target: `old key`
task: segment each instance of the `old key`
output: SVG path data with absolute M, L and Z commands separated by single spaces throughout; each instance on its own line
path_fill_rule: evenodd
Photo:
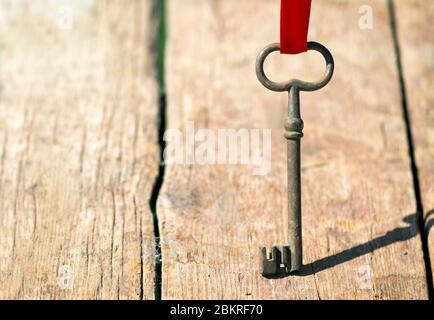
M 287 170 L 288 184 L 288 231 L 289 245 L 285 246 L 275 246 L 269 251 L 264 247 L 260 249 L 261 263 L 261 272 L 263 276 L 272 276 L 290 272 L 299 271 L 302 266 L 302 229 L 301 206 L 301 175 L 300 152 L 300 141 L 303 136 L 303 129 L 304 125 L 300 115 L 300 91 L 314 91 L 323 88 L 331 80 L 334 70 L 334 62 L 333 57 L 327 48 L 316 42 L 308 42 L 308 50 L 312 50 L 317 51 L 323 55 L 326 63 L 326 71 L 323 79 L 317 82 L 310 83 L 295 79 L 290 80 L 284 83 L 277 83 L 269 80 L 265 74 L 264 69 L 264 62 L 268 55 L 275 51 L 280 51 L 280 43 L 275 43 L 268 46 L 263 49 L 258 56 L 256 63 L 256 73 L 259 80 L 264 86 L 270 90 L 279 92 L 288 91 L 289 95 L 288 112 L 288 116 L 285 123 L 285 133 L 284 135 L 287 140 L 288 164 Z

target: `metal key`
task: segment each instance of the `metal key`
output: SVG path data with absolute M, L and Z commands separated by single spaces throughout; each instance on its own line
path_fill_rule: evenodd
M 259 80 L 264 86 L 270 90 L 279 92 L 288 91 L 289 96 L 288 111 L 288 116 L 285 122 L 285 133 L 284 135 L 287 140 L 288 164 L 288 231 L 289 245 L 285 246 L 274 246 L 269 251 L 264 247 L 260 248 L 261 265 L 261 272 L 263 276 L 272 276 L 301 270 L 302 264 L 302 229 L 301 206 L 301 175 L 300 152 L 300 141 L 303 136 L 303 121 L 300 115 L 300 91 L 315 91 L 324 87 L 331 80 L 334 70 L 334 62 L 333 57 L 327 48 L 316 42 L 308 42 L 308 50 L 312 50 L 317 51 L 323 55 L 326 63 L 326 71 L 323 79 L 317 82 L 310 83 L 295 79 L 282 83 L 277 83 L 269 80 L 265 74 L 264 69 L 264 63 L 268 55 L 275 51 L 280 51 L 280 43 L 275 43 L 268 46 L 263 49 L 258 56 L 256 63 L 256 73 Z

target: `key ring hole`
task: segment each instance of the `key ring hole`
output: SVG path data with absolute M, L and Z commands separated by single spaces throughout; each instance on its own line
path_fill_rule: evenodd
M 296 79 L 292 79 L 286 82 L 273 82 L 265 75 L 264 64 L 267 57 L 272 53 L 276 51 L 280 51 L 280 43 L 275 43 L 271 44 L 264 48 L 258 55 L 256 63 L 256 73 L 259 80 L 265 87 L 273 91 L 281 92 L 290 90 L 293 86 L 297 87 L 301 91 L 314 91 L 323 88 L 332 78 L 334 70 L 334 59 L 328 49 L 319 43 L 315 42 L 308 42 L 308 50 L 318 51 L 324 57 L 326 64 L 326 70 L 324 76 L 320 81 L 314 82 L 307 82 Z

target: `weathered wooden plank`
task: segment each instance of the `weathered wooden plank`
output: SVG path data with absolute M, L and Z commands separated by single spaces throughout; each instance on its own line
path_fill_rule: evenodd
M 431 260 L 431 269 L 434 269 L 434 234 L 432 230 L 434 222 L 434 113 L 433 109 L 434 101 L 434 35 L 433 31 L 434 19 L 434 3 L 430 1 L 413 1 L 394 1 L 397 21 L 398 38 L 400 45 L 402 66 L 406 92 L 407 103 L 411 121 L 414 140 L 414 148 L 419 175 L 421 196 L 425 219 L 425 233 L 427 237 Z
M 159 154 L 157 135 L 158 90 L 155 79 L 154 60 L 149 50 L 154 34 L 154 23 L 151 18 L 151 1 L 72 1 L 2 1 L 0 32 L 1 51 L 0 82 L 0 138 L 1 144 L 0 199 L 0 297 L 15 299 L 125 299 L 154 299 L 154 245 L 152 216 L 148 203 L 158 170 Z
M 421 242 L 415 216 L 416 208 L 399 95 L 399 88 L 386 1 L 323 1 L 313 3 L 310 37 L 327 45 L 336 58 L 336 73 L 331 85 L 319 92 L 302 94 L 302 115 L 305 121 L 305 136 L 303 140 L 303 207 L 305 268 L 300 275 L 270 280 L 258 275 L 258 246 L 285 243 L 286 231 L 286 140 L 282 137 L 287 95 L 273 93 L 261 87 L 254 74 L 255 56 L 263 46 L 278 39 L 279 1 L 242 0 L 238 1 L 171 0 L 168 7 L 168 49 L 167 56 L 168 126 L 172 129 L 187 129 L 193 120 L 196 129 L 208 128 L 215 133 L 218 128 L 272 128 L 272 172 L 264 176 L 254 176 L 253 165 L 168 164 L 158 207 L 163 259 L 162 289 L 164 298 L 267 299 L 419 299 L 428 298 Z M 269 62 L 268 72 L 278 80 L 299 76 L 309 80 L 319 77 L 324 67 L 320 58 L 313 54 L 306 58 L 275 57 Z M 369 5 L 374 14 L 374 30 L 359 28 L 359 7 Z M 168 147 L 186 147 L 169 140 Z

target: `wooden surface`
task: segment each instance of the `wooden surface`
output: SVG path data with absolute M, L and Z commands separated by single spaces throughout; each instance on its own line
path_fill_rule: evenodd
M 156 29 L 151 17 L 151 1 L 122 1 L 65 1 L 61 3 L 53 1 L 3 1 L 1 10 L 0 41 L 0 139 L 1 143 L 0 188 L 0 298 L 17 299 L 154 299 L 154 236 L 152 218 L 148 203 L 158 167 L 159 153 L 157 138 L 157 89 L 154 64 L 149 45 Z
M 415 1 L 396 2 L 396 12 L 398 27 L 398 38 L 400 43 L 403 73 L 405 82 L 408 107 L 411 119 L 416 160 L 420 182 L 420 188 L 423 212 L 425 219 L 425 231 L 428 241 L 428 247 L 431 259 L 431 269 L 434 270 L 434 231 L 432 230 L 434 222 L 434 104 L 434 35 L 433 31 L 434 19 L 434 3 L 430 1 Z
M 327 46 L 335 57 L 336 69 L 332 82 L 321 91 L 301 94 L 301 110 L 305 125 L 302 152 L 304 268 L 299 275 L 267 280 L 259 275 L 259 247 L 285 243 L 287 217 L 286 188 L 286 142 L 282 135 L 288 95 L 269 91 L 257 82 L 253 66 L 259 49 L 279 38 L 279 0 L 167 0 L 167 28 L 165 74 L 167 129 L 209 128 L 215 135 L 219 129 L 271 129 L 271 172 L 258 176 L 257 166 L 250 164 L 165 164 L 165 171 L 159 171 L 161 120 L 157 79 L 157 42 L 164 42 L 158 31 L 159 15 L 156 0 L 107 0 L 23 1 L 3 0 L 0 7 L 0 299 L 158 299 L 161 288 L 163 299 L 427 299 L 429 287 L 422 240 L 430 233 L 427 246 L 433 262 L 434 237 L 432 231 L 433 211 L 433 82 L 433 4 L 427 0 L 394 1 L 402 68 L 398 69 L 389 0 L 314 1 L 309 38 Z M 323 59 L 313 52 L 299 57 L 272 55 L 265 70 L 275 80 L 297 77 L 312 81 L 323 75 Z M 422 234 L 418 222 L 418 203 L 406 131 L 411 125 L 425 224 Z M 359 20 L 368 7 L 373 9 L 373 29 L 361 29 Z M 406 124 L 399 74 L 403 76 L 410 119 Z M 155 264 L 157 235 L 162 247 L 162 271 Z M 182 145 L 168 140 L 168 148 Z M 151 210 L 158 195 L 157 212 Z
M 255 56 L 263 46 L 278 39 L 278 1 L 226 0 L 217 1 L 171 0 L 168 9 L 169 34 L 166 71 L 168 99 L 168 127 L 183 129 L 193 120 L 196 128 L 268 128 L 272 129 L 272 172 L 266 176 L 253 176 L 252 167 L 239 165 L 168 165 L 159 199 L 158 214 L 163 242 L 163 299 L 424 299 L 428 297 L 424 261 L 416 215 L 416 206 L 401 104 L 398 77 L 386 1 L 320 1 L 313 6 L 310 38 L 326 44 L 336 57 L 336 73 L 331 84 L 319 92 L 302 94 L 302 116 L 305 121 L 305 136 L 302 142 L 304 251 L 306 265 L 300 275 L 271 280 L 261 277 L 258 272 L 258 247 L 286 242 L 285 145 L 282 128 L 286 110 L 286 95 L 271 92 L 261 87 L 254 74 Z M 268 72 L 275 77 L 280 76 L 320 77 L 324 65 L 313 54 L 311 60 L 290 58 L 293 67 L 285 69 L 282 65 L 283 58 L 271 60 Z M 357 24 L 359 6 L 369 4 L 375 12 L 375 26 L 373 30 L 361 30 Z

